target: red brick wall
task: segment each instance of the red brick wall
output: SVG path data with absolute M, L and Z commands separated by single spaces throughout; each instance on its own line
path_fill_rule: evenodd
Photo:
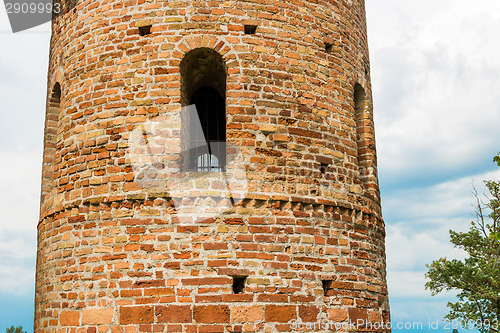
M 53 85 L 59 81 L 62 93 L 57 125 L 56 148 L 51 168 L 55 180 L 43 198 L 38 233 L 35 327 L 36 332 L 260 332 L 293 331 L 290 321 L 347 323 L 359 319 L 379 322 L 389 316 L 385 275 L 384 225 L 381 215 L 377 176 L 364 6 L 364 1 L 210 1 L 112 1 L 83 1 L 68 9 L 53 22 L 48 84 L 49 103 Z M 198 222 L 182 223 L 175 215 L 177 203 L 167 190 L 148 189 L 138 184 L 130 158 L 129 137 L 136 126 L 151 119 L 178 111 L 182 103 L 179 64 L 188 51 L 204 46 L 222 54 L 227 71 L 226 102 L 228 142 L 239 147 L 246 158 L 247 197 L 233 209 Z M 363 139 L 357 136 L 353 86 L 358 83 L 365 89 L 367 107 L 363 110 Z M 232 293 L 232 276 L 247 276 L 243 293 Z M 358 165 L 358 142 L 363 142 L 363 176 Z M 139 36 L 138 26 L 152 24 L 151 35 Z M 244 23 L 258 26 L 255 35 L 244 34 Z M 321 280 L 332 280 L 325 297 Z M 321 163 L 328 165 L 324 174 L 320 171 Z M 327 53 L 325 43 L 334 45 Z M 194 199 L 187 204 L 197 206 Z

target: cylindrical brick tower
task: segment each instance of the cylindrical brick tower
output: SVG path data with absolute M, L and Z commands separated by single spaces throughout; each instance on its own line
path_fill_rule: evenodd
M 144 0 L 62 1 L 63 11 L 53 18 L 49 68 L 40 220 L 38 226 L 35 332 L 79 333 L 190 332 L 386 331 L 380 324 L 389 319 L 385 266 L 384 225 L 381 214 L 377 172 L 364 0 L 330 1 L 239 0 L 217 1 L 173 1 Z

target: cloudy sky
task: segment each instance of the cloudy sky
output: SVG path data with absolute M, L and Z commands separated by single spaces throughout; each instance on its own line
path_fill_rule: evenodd
M 446 312 L 446 302 L 453 299 L 453 294 L 432 297 L 424 288 L 425 264 L 441 256 L 462 257 L 463 253 L 453 248 L 448 242 L 448 229 L 466 230 L 472 218 L 473 207 L 472 184 L 481 189 L 483 179 L 500 179 L 500 169 L 491 162 L 494 154 L 500 150 L 499 128 L 500 120 L 500 44 L 498 38 L 500 31 L 500 0 L 484 0 L 474 5 L 464 0 L 367 0 L 367 9 L 379 168 L 384 217 L 387 225 L 387 253 L 392 322 L 422 322 L 425 328 L 428 322 L 442 318 Z M 0 330 L 13 324 L 32 330 L 33 317 L 34 277 L 43 126 L 50 28 L 48 24 L 20 33 L 12 34 L 4 8 L 0 6 L 0 214 Z M 441 326 L 437 332 L 448 332 Z

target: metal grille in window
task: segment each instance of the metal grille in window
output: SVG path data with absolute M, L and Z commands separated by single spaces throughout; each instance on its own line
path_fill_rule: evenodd
M 219 160 L 216 156 L 209 154 L 205 153 L 205 154 L 198 156 L 196 164 L 196 170 L 199 171 L 212 171 L 210 172 L 222 171 L 221 164 L 220 166 Z
M 190 147 L 198 147 L 190 150 L 189 160 L 190 162 L 189 169 L 199 171 L 225 171 L 226 161 L 226 126 L 225 103 L 224 99 L 216 89 L 209 87 L 202 87 L 192 95 L 190 103 L 196 105 L 197 112 L 203 133 L 198 133 L 193 121 L 190 127 Z

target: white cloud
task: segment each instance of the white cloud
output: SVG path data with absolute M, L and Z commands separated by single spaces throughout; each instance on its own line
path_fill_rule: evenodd
M 0 218 L 0 292 L 20 294 L 31 292 L 34 285 L 35 257 L 36 253 L 36 234 L 39 209 L 41 156 L 39 152 L 29 153 L 22 153 L 0 152 L 0 176 L 0 189 L 0 210 L 2 214 Z
M 409 228 L 405 228 L 399 226 L 389 226 L 387 229 L 387 252 L 388 268 L 391 273 L 394 272 L 421 272 L 425 271 L 425 265 L 436 259 L 443 256 L 463 259 L 464 255 L 462 251 L 454 248 L 448 241 L 448 229 L 442 228 L 438 229 L 437 232 L 431 232 L 427 230 L 415 233 Z M 406 289 L 400 289 L 397 293 L 403 292 Z
M 45 103 L 48 57 L 48 44 L 50 36 L 50 25 L 46 24 L 24 32 L 12 34 L 5 11 L 0 10 L 0 97 L 2 104 L 0 111 L 0 191 L 0 260 L 0 291 L 7 294 L 26 295 L 33 292 L 35 268 L 37 223 L 39 216 L 39 205 L 42 158 L 41 157 Z
M 493 39 L 500 26 L 500 2 L 491 0 L 482 2 L 480 6 L 471 6 L 467 1 L 409 1 L 390 0 L 382 2 L 367 2 L 371 52 L 377 139 L 381 174 L 387 178 L 404 178 L 407 183 L 417 178 L 431 177 L 437 173 L 442 177 L 446 177 L 449 170 L 466 170 L 491 157 L 498 147 L 497 125 L 500 121 L 500 108 L 497 101 L 500 97 L 500 65 L 496 56 L 500 51 L 500 45 Z
M 400 189 L 391 193 L 384 198 L 384 212 L 391 212 L 384 216 L 387 224 L 386 231 L 388 283 L 392 317 L 397 321 L 403 321 L 415 319 L 424 320 L 432 320 L 441 319 L 447 312 L 446 305 L 447 301 L 454 301 L 454 292 L 442 293 L 433 297 L 424 287 L 427 268 L 424 266 L 441 257 L 462 259 L 467 255 L 464 251 L 454 248 L 449 241 L 448 230 L 465 231 L 469 228 L 473 215 L 475 200 L 472 193 L 472 179 L 480 196 L 486 191 L 481 180 L 500 179 L 500 168 L 495 171 L 473 175 L 425 187 Z
M 389 188 L 382 195 L 383 211 L 387 226 L 387 261 L 389 294 L 391 302 L 391 314 L 395 320 L 430 319 L 441 319 L 447 311 L 446 303 L 453 300 L 453 292 L 432 297 L 425 289 L 425 265 L 440 257 L 463 258 L 464 254 L 449 243 L 448 229 L 467 230 L 472 219 L 473 208 L 472 183 L 481 188 L 483 179 L 500 179 L 500 172 L 480 173 L 484 170 L 496 168 L 490 160 L 498 148 L 497 125 L 500 121 L 500 109 L 497 102 L 500 96 L 500 64 L 497 59 L 500 47 L 494 39 L 500 26 L 500 2 L 492 0 L 482 2 L 480 6 L 472 6 L 466 1 L 410 1 L 389 0 L 367 2 L 368 21 L 379 167 L 382 189 Z
M 420 230 L 424 224 L 431 224 L 434 228 L 443 225 L 458 225 L 455 223 L 450 223 L 451 220 L 458 218 L 464 219 L 467 227 L 473 216 L 474 209 L 473 188 L 476 188 L 479 194 L 485 193 L 483 180 L 496 180 L 500 179 L 500 169 L 495 171 L 472 175 L 424 187 L 410 187 L 398 189 L 390 192 L 384 197 L 382 202 L 384 215 L 391 220 L 391 224 L 403 222 L 410 223 Z
M 27 31 L 14 34 L 10 32 L 10 28 L 5 12 L 0 10 L 0 96 L 2 103 L 0 110 L 0 150 L 21 151 L 31 151 L 40 150 L 42 146 L 42 138 L 45 110 L 48 57 L 48 46 L 50 38 L 50 26 L 46 24 Z
M 27 234 L 25 233 L 16 235 L 12 238 L 0 237 L 0 292 L 10 294 L 20 295 L 32 293 L 35 285 L 35 264 L 36 246 L 32 245 L 37 241 L 32 232 Z
M 412 263 L 429 258 L 428 254 L 438 253 L 442 256 L 456 256 L 460 254 L 448 246 L 448 230 L 467 231 L 474 216 L 475 199 L 472 192 L 472 180 L 476 179 L 475 184 L 479 196 L 483 198 L 486 191 L 483 183 L 478 180 L 500 179 L 500 169 L 495 171 L 461 178 L 422 188 L 410 188 L 396 191 L 385 197 L 383 204 L 385 214 L 389 262 L 398 263 L 406 266 L 411 265 L 404 258 L 413 258 Z

